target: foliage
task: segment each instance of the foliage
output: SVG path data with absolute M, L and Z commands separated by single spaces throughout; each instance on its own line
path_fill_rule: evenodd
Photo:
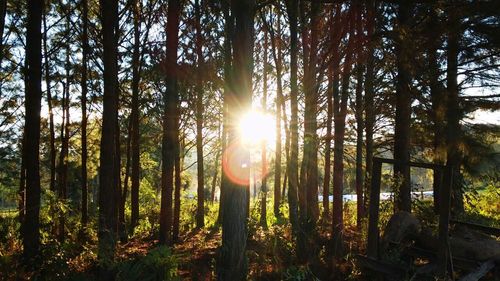
M 134 260 L 128 260 L 122 263 L 117 264 L 116 268 L 117 272 L 116 280 L 121 281 L 161 281 L 178 280 L 177 275 L 177 258 L 172 254 L 171 249 L 165 246 L 159 246 L 149 251 L 146 256 L 138 258 Z

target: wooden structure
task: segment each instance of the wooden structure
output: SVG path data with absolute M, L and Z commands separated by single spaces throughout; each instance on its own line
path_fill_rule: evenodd
M 439 222 L 439 241 L 440 247 L 437 254 L 438 273 L 443 276 L 452 272 L 452 263 L 450 258 L 449 241 L 450 202 L 452 181 L 453 177 L 453 167 L 429 163 L 407 162 L 407 166 L 431 169 L 435 172 L 440 172 L 445 177 L 449 177 L 448 185 L 443 185 L 443 177 L 439 185 L 439 192 L 434 191 L 435 194 L 438 193 L 439 207 Z M 395 164 L 398 160 L 374 157 L 371 183 L 369 213 L 367 251 L 367 256 L 371 261 L 375 261 L 379 259 L 379 246 L 380 232 L 378 227 L 379 221 L 380 195 L 382 163 Z

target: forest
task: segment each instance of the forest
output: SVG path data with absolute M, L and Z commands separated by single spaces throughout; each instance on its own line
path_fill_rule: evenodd
M 226 280 L 462 280 L 500 280 L 500 0 L 0 0 L 0 280 Z

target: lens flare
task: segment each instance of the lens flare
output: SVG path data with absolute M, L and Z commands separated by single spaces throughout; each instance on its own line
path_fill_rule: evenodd
M 268 144 L 273 144 L 275 141 L 275 122 L 274 118 L 270 115 L 256 110 L 252 110 L 245 114 L 243 114 L 240 120 L 238 130 L 242 140 L 245 144 L 254 146 L 256 145 L 260 145 L 263 140 Z
M 250 169 L 251 165 L 250 160 L 250 153 L 248 147 L 240 141 L 234 141 L 233 143 L 229 144 L 225 151 L 223 155 L 222 162 L 222 167 L 225 174 L 229 180 L 236 184 L 245 186 L 250 184 Z

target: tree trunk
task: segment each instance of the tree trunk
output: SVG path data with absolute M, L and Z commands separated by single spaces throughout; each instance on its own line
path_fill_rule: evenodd
M 301 164 L 299 192 L 300 216 L 300 220 L 302 228 L 301 232 L 303 237 L 298 236 L 298 246 L 297 253 L 300 261 L 304 262 L 315 256 L 316 249 L 313 248 L 312 237 L 316 227 L 316 223 L 319 217 L 318 192 L 318 148 L 317 125 L 318 89 L 318 83 L 316 79 L 319 47 L 319 33 L 320 19 L 319 15 L 320 7 L 320 3 L 316 2 L 311 2 L 310 12 L 306 14 L 305 2 L 301 1 L 300 8 L 302 32 L 303 60 L 304 69 L 303 84 L 305 104 L 304 113 L 304 148 L 303 159 Z M 310 20 L 310 33 L 306 26 L 308 21 L 307 16 Z
M 230 3 L 235 20 L 235 30 L 239 31 L 234 34 L 233 49 L 233 72 L 231 82 L 232 90 L 228 99 L 228 146 L 225 152 L 224 160 L 241 164 L 239 165 L 225 165 L 228 169 L 224 169 L 224 173 L 228 173 L 230 169 L 234 169 L 239 181 L 227 181 L 225 186 L 224 207 L 222 226 L 222 246 L 220 252 L 220 258 L 218 266 L 218 280 L 246 280 L 247 272 L 246 250 L 247 234 L 246 220 L 248 215 L 245 205 L 248 200 L 249 177 L 250 155 L 248 149 L 238 143 L 237 119 L 239 114 L 248 110 L 251 105 L 252 91 L 254 20 L 255 0 L 234 0 Z M 237 156 L 231 152 L 239 153 Z
M 52 106 L 52 102 L 50 72 L 49 62 L 48 41 L 47 37 L 48 29 L 46 17 L 46 11 L 44 11 L 43 18 L 43 24 L 44 28 L 43 37 L 44 66 L 45 72 L 45 78 L 47 98 L 48 109 L 49 117 L 49 131 L 50 153 L 50 180 L 49 187 L 52 192 L 56 192 L 55 182 L 56 168 L 56 159 L 55 136 L 54 119 Z
M 327 98 L 327 113 L 325 145 L 325 159 L 324 170 L 323 193 L 323 221 L 326 222 L 329 217 L 329 198 L 330 188 L 331 164 L 331 150 L 332 128 L 333 102 L 333 92 L 335 91 L 333 87 L 333 65 L 329 71 L 328 79 Z
M 452 174 L 445 178 L 444 185 L 449 184 L 449 180 L 452 178 L 451 206 L 453 213 L 463 213 L 464 211 L 461 172 L 462 151 L 461 146 L 462 136 L 462 132 L 460 124 L 461 112 L 459 101 L 459 89 L 457 81 L 458 71 L 458 60 L 460 36 L 460 19 L 456 7 L 451 6 L 448 16 L 448 25 L 447 35 L 448 39 L 447 54 L 447 69 L 446 73 L 447 89 L 447 110 L 446 114 L 447 122 L 446 134 L 447 152 L 447 165 L 451 167 Z
M 298 68 L 298 0 L 289 0 L 285 2 L 289 20 L 290 38 L 290 104 L 291 108 L 290 127 L 290 157 L 287 167 L 288 181 L 289 185 L 288 192 L 289 216 L 292 227 L 292 232 L 295 237 L 299 234 L 298 205 L 298 187 L 299 183 L 298 172 L 298 138 L 298 81 L 297 80 Z
M 355 108 L 356 130 L 356 180 L 355 178 L 357 212 L 356 221 L 358 230 L 361 230 L 362 219 L 364 215 L 363 185 L 364 181 L 363 176 L 363 132 L 364 128 L 363 111 L 363 97 L 362 93 L 363 89 L 363 74 L 364 70 L 363 61 L 364 55 L 361 45 L 357 51 L 356 81 L 357 81 L 355 93 Z M 356 14 L 356 37 L 358 44 L 362 44 L 364 35 L 362 28 L 362 5 L 359 4 Z
M 88 218 L 88 201 L 87 160 L 88 156 L 87 147 L 87 94 L 88 90 L 87 83 L 88 64 L 87 62 L 89 54 L 88 27 L 88 0 L 82 0 L 82 56 L 81 91 L 81 107 L 82 111 L 81 128 L 81 138 L 82 152 L 81 161 L 82 171 L 81 169 L 82 177 L 81 190 L 82 194 L 81 203 L 81 219 L 82 229 L 87 228 Z
M 227 146 L 227 138 L 229 127 L 228 104 L 232 89 L 232 43 L 234 27 L 234 18 L 230 11 L 230 6 L 229 1 L 224 1 L 221 3 L 225 22 L 224 25 L 224 81 L 223 110 L 223 117 L 222 115 L 223 122 L 221 150 L 222 150 L 223 156 Z M 219 210 L 217 224 L 221 224 L 224 216 L 223 213 L 225 208 L 223 207 L 224 202 L 225 190 L 228 180 L 224 171 L 221 171 L 221 181 L 219 201 Z
M 202 50 L 202 37 L 200 20 L 202 15 L 199 0 L 195 0 L 195 12 L 196 44 L 196 51 L 198 64 L 197 68 L 196 95 L 197 93 L 196 102 L 196 129 L 197 131 L 196 136 L 197 158 L 197 178 L 198 180 L 197 197 L 196 228 L 200 228 L 204 227 L 204 168 L 203 145 L 203 110 L 204 112 L 203 103 L 203 77 L 204 69 L 203 71 L 204 60 Z
M 261 192 L 262 196 L 260 218 L 260 225 L 265 229 L 267 229 L 267 165 L 267 160 L 266 141 L 262 139 L 261 146 Z M 264 24 L 264 42 L 263 49 L 264 47 L 263 68 L 263 86 L 262 109 L 264 114 L 267 113 L 267 95 L 268 87 L 267 89 L 268 55 L 268 31 L 266 26 Z M 278 191 L 279 196 L 280 184 L 276 184 L 276 179 L 279 183 L 281 172 L 281 141 L 277 140 L 281 138 L 278 132 L 280 129 L 280 125 L 276 120 L 277 130 L 276 154 L 275 173 L 276 171 L 274 189 Z M 277 111 L 277 120 L 279 119 L 280 114 L 278 113 L 280 109 L 280 104 L 277 97 L 276 103 Z M 279 213 L 279 201 L 277 206 L 276 204 L 276 197 L 274 198 L 275 208 L 274 206 L 275 215 Z M 276 208 L 278 205 L 278 212 L 276 212 Z M 263 16 L 265 19 L 265 11 Z M 278 147 L 280 153 L 278 154 Z
M 394 159 L 398 161 L 394 165 L 394 174 L 399 194 L 396 199 L 395 209 L 398 210 L 411 212 L 410 166 L 408 164 L 410 157 L 410 139 L 411 107 L 411 90 L 410 86 L 411 82 L 410 57 L 411 53 L 410 46 L 409 33 L 410 29 L 409 22 L 411 15 L 411 4 L 405 2 L 401 2 L 398 9 L 397 22 L 398 24 L 396 28 L 398 33 L 395 46 L 396 56 L 396 63 L 398 72 L 396 86 L 396 109 L 394 133 Z
M 376 7 L 374 1 L 372 0 L 367 2 L 367 21 L 366 25 L 368 42 L 367 49 L 366 69 L 365 86 L 364 84 L 365 92 L 364 102 L 365 118 L 365 147 L 366 151 L 365 168 L 366 172 L 365 179 L 365 189 L 364 208 L 368 208 L 368 202 L 371 180 L 371 176 L 373 164 L 372 160 L 373 158 L 373 134 L 375 121 L 374 100 L 374 79 L 375 75 L 374 64 L 375 57 L 374 53 L 375 45 L 375 38 L 373 34 L 375 29 L 375 21 Z
M 104 80 L 102 128 L 100 151 L 99 182 L 99 205 L 98 258 L 101 269 L 99 276 L 99 280 L 109 280 L 112 278 L 111 265 L 114 259 L 116 242 L 117 212 L 118 203 L 116 196 L 118 190 L 117 167 L 116 143 L 118 112 L 118 57 L 117 48 L 118 38 L 116 27 L 118 23 L 118 1 L 113 1 L 101 0 L 100 4 L 102 17 L 103 50 Z
M 161 204 L 160 215 L 160 235 L 159 240 L 160 244 L 172 244 L 171 236 L 172 222 L 172 196 L 174 181 L 173 175 L 175 162 L 175 151 L 177 139 L 175 135 L 175 127 L 176 109 L 179 97 L 178 98 L 177 79 L 176 75 L 177 63 L 178 35 L 181 6 L 179 0 L 168 0 L 167 28 L 166 31 L 167 37 L 166 46 L 166 64 L 165 66 L 167 91 L 164 94 L 164 110 L 163 117 L 162 156 Z
M 181 172 L 182 168 L 181 153 L 182 148 L 183 150 L 183 145 L 181 145 L 180 132 L 179 134 L 180 128 L 180 108 L 177 104 L 176 123 L 176 138 L 177 138 L 175 154 L 175 161 L 174 165 L 175 175 L 174 182 L 175 180 L 174 201 L 173 225 L 172 232 L 172 238 L 173 242 L 177 242 L 179 239 L 180 215 L 181 201 Z
M 130 176 L 131 156 L 131 149 L 132 127 L 132 121 L 133 120 L 129 119 L 127 130 L 127 135 L 126 154 L 125 175 L 119 203 L 119 213 L 118 217 L 119 223 L 119 237 L 121 242 L 124 243 L 127 241 L 127 234 L 125 212 L 125 207 L 127 199 L 128 193 L 128 189 Z
M 132 6 L 133 11 L 134 37 L 134 42 L 132 58 L 132 87 L 131 122 L 132 126 L 131 145 L 132 152 L 131 175 L 131 209 L 130 234 L 133 235 L 139 219 L 139 200 L 140 178 L 140 138 L 139 93 L 139 88 L 141 77 L 140 45 L 141 43 L 140 33 L 141 11 L 139 1 L 135 0 Z
M 350 28 L 350 32 L 342 74 L 341 91 L 340 96 L 338 92 L 334 95 L 333 109 L 334 113 L 334 129 L 335 131 L 334 142 L 333 197 L 333 233 L 332 235 L 334 247 L 334 256 L 340 258 L 343 254 L 343 232 L 344 228 L 343 221 L 343 189 L 344 167 L 343 159 L 344 157 L 344 142 L 347 108 L 352 61 L 353 51 L 352 51 L 354 40 L 354 22 L 351 15 L 351 20 L 349 24 Z
M 38 255 L 40 242 L 39 223 L 40 197 L 40 178 L 39 167 L 40 121 L 41 99 L 42 94 L 41 85 L 42 68 L 41 63 L 42 58 L 41 53 L 42 45 L 41 47 L 42 36 L 41 32 L 42 14 L 44 8 L 43 1 L 28 1 L 27 7 L 28 13 L 27 22 L 26 45 L 26 62 L 25 117 L 25 141 L 23 147 L 23 151 L 26 173 L 26 195 L 25 205 L 30 207 L 26 209 L 22 227 L 23 231 L 23 256 L 27 264 Z
M 440 37 L 441 35 L 438 28 L 438 17 L 436 13 L 435 7 L 431 7 L 428 28 L 428 57 L 429 85 L 432 105 L 431 109 L 431 113 L 433 124 L 434 137 L 433 141 L 434 155 L 434 163 L 442 165 L 446 163 L 446 139 L 445 128 L 446 106 L 446 95 L 443 95 L 443 91 L 442 86 L 439 80 L 440 71 L 438 55 L 438 50 L 440 46 Z M 435 211 L 438 212 L 439 204 L 440 185 L 443 172 L 439 169 L 435 169 L 433 175 L 433 190 Z

